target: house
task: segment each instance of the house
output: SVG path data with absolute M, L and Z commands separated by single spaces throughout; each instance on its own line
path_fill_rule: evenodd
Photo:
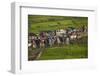
M 56 35 L 62 37 L 63 34 L 66 34 L 66 30 L 62 29 L 58 30 L 56 30 Z

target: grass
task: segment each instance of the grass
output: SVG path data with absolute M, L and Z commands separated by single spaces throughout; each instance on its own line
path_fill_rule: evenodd
M 62 29 L 69 27 L 73 27 L 77 28 L 83 25 L 87 26 L 87 22 L 88 20 L 87 19 L 89 18 L 85 17 L 68 17 L 60 16 L 62 17 L 58 16 L 38 16 L 32 15 L 28 17 L 29 22 L 30 26 L 28 31 L 30 32 L 39 33 L 41 31 L 55 30 L 63 28 Z M 55 19 L 51 21 L 50 19 L 52 19 L 50 18 Z M 61 20 L 59 20 L 60 18 L 64 18 Z M 58 19 L 58 20 L 54 20 L 57 19 Z M 54 26 L 49 26 L 52 25 Z M 37 22 L 34 22 L 35 21 Z M 39 22 L 40 21 L 42 22 Z M 59 23 L 61 24 L 58 24 Z
M 80 45 L 76 44 L 78 45 L 75 44 L 71 44 L 73 45 L 67 45 L 59 47 L 55 47 L 49 48 L 44 49 L 43 53 L 42 54 L 38 60 L 48 60 L 61 59 L 77 59 L 84 58 L 88 58 L 88 53 L 87 46 Z M 32 52 L 31 50 L 30 55 Z
M 72 59 L 75 58 L 73 59 L 78 58 L 87 58 L 87 51 L 88 53 L 87 48 L 83 47 L 84 46 L 74 45 L 70 45 L 68 46 L 59 47 L 51 48 L 46 48 L 43 53 L 41 57 L 40 56 L 39 60 L 44 60 L 57 59 Z

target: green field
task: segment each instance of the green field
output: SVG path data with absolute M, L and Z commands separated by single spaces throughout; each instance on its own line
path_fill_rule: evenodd
M 44 53 L 43 53 L 39 59 L 40 60 L 44 60 L 57 59 L 70 59 L 83 58 L 87 58 L 87 49 L 81 46 L 75 45 L 72 45 L 68 46 L 59 47 L 51 48 L 46 48 Z M 76 48 L 76 49 L 75 50 L 75 48 Z
M 72 27 L 79 28 L 84 25 L 85 26 L 87 26 L 88 20 L 88 18 L 86 17 L 71 17 L 57 16 L 40 16 L 42 15 L 38 16 L 40 15 L 37 16 L 33 15 L 29 15 L 28 18 L 29 30 L 28 28 L 29 32 L 39 33 L 41 31 L 46 31 L 51 30 L 49 31 L 53 30 L 62 29 L 66 29 L 68 27 Z

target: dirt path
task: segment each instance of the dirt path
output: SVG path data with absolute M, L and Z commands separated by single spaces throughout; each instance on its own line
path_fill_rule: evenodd
M 32 52 L 31 56 L 29 56 L 28 60 L 38 60 L 42 54 L 44 50 L 45 49 L 40 48 L 38 49 L 36 49 L 36 50 Z

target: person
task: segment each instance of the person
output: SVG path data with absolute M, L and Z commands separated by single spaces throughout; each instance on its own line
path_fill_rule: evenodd
M 66 40 L 66 44 L 69 45 L 70 41 L 69 37 L 67 37 Z
M 32 46 L 31 44 L 32 48 L 36 48 L 35 40 L 35 36 L 32 36 L 31 42 Z
M 57 40 L 58 46 L 59 46 L 61 42 L 58 36 L 57 35 Z
M 48 36 L 48 39 L 50 47 L 52 46 L 52 37 L 50 36 Z
M 47 36 L 44 42 L 46 48 L 47 47 L 49 46 L 49 40 Z
M 35 41 L 36 45 L 36 48 L 40 48 L 40 40 L 38 36 Z
M 36 44 L 35 39 L 32 39 L 32 47 L 35 48 L 36 48 Z
M 44 38 L 42 36 L 40 39 L 40 46 L 42 49 L 45 45 Z
M 86 31 L 85 30 L 85 26 L 83 24 L 82 28 L 82 32 Z
M 59 36 L 60 44 L 63 44 L 63 36 Z
M 62 37 L 63 39 L 63 44 L 66 44 L 66 36 L 67 38 L 66 32 L 65 35 L 64 33 Z
M 32 45 L 31 40 L 29 40 L 28 43 L 28 47 L 31 47 Z

